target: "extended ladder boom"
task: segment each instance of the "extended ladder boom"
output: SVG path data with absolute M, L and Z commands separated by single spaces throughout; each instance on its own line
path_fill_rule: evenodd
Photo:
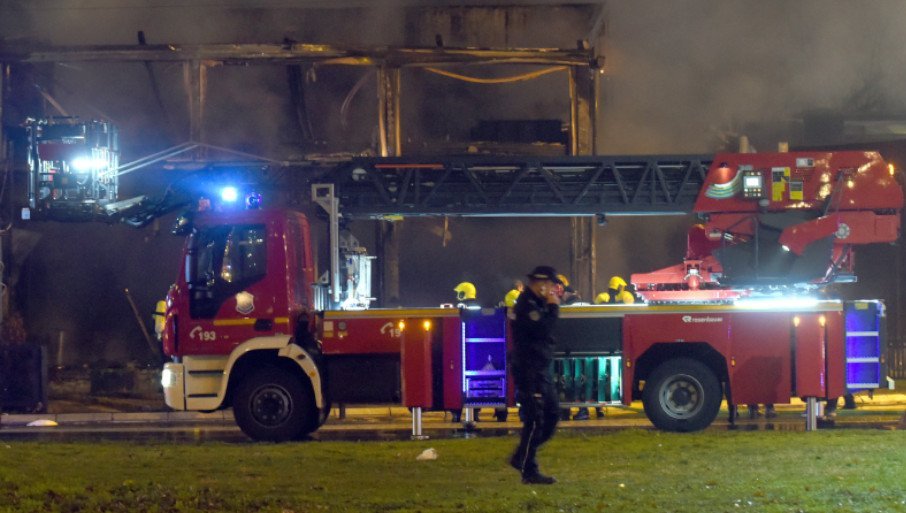
M 658 215 L 691 213 L 711 162 L 711 156 L 629 156 L 533 157 L 468 156 L 463 157 L 355 159 L 339 167 L 330 177 L 335 185 L 343 216 L 379 218 L 389 216 L 582 216 L 610 214 Z

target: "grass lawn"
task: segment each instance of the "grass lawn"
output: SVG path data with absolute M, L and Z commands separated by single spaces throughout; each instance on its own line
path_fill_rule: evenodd
M 560 433 L 541 452 L 542 469 L 561 480 L 554 486 L 525 486 L 505 462 L 516 441 L 516 436 L 407 442 L 307 442 L 281 445 L 206 443 L 194 444 L 0 442 L 0 511 L 72 512 L 87 511 L 135 512 L 217 511 L 297 513 L 321 511 L 380 512 L 514 511 L 563 512 L 720 512 L 724 511 L 793 512 L 906 512 L 906 432 L 850 429 L 813 432 L 732 432 L 715 430 L 683 435 L 635 429 L 597 434 Z M 433 461 L 416 461 L 416 456 L 428 446 L 436 449 L 440 457 Z

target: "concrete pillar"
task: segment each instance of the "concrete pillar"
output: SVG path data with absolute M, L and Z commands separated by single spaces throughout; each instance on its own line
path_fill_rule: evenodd
M 596 118 L 598 107 L 597 101 L 598 75 L 597 70 L 585 67 L 569 67 L 570 124 L 570 155 L 595 155 Z M 591 300 L 596 292 L 596 261 L 595 218 L 586 216 L 570 218 L 571 235 L 570 256 L 570 277 L 571 283 L 584 300 Z
M 377 286 L 379 303 L 382 307 L 399 306 L 400 298 L 399 245 L 401 221 L 378 221 L 377 242 L 377 257 L 380 271 Z
M 191 61 L 183 63 L 184 85 L 186 91 L 189 114 L 189 139 L 194 142 L 205 142 L 204 125 L 204 114 L 206 98 L 207 67 L 205 63 L 201 61 Z
M 401 79 L 400 69 L 382 65 L 377 71 L 378 112 L 380 155 L 384 157 L 401 155 L 401 128 L 400 105 Z M 398 305 L 400 298 L 399 269 L 399 238 L 398 233 L 401 221 L 379 221 L 378 240 L 378 260 L 381 276 L 378 281 L 377 293 L 382 306 Z
M 401 155 L 401 130 L 400 107 L 401 78 L 400 69 L 383 65 L 378 68 L 377 81 L 379 107 L 378 111 L 380 155 L 384 157 Z

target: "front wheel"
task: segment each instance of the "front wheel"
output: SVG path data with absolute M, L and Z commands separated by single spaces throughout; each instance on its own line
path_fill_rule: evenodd
M 651 373 L 646 381 L 642 396 L 645 412 L 650 421 L 658 428 L 666 431 L 689 432 L 704 429 L 712 423 L 719 411 L 722 395 L 720 383 L 712 370 L 697 360 L 685 358 L 665 361 Z
M 317 427 L 317 411 L 311 394 L 298 375 L 277 367 L 264 367 L 246 376 L 237 386 L 233 399 L 234 416 L 238 425 L 245 434 L 254 440 L 280 442 L 297 439 L 311 431 L 311 426 Z

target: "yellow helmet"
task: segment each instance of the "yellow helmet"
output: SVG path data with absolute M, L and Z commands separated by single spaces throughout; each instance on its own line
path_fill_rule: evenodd
M 621 290 L 627 286 L 625 280 L 618 276 L 612 276 L 609 282 L 608 289 Z
M 563 286 L 565 287 L 569 286 L 569 281 L 565 275 L 561 274 L 557 274 L 557 277 Z
M 610 302 L 610 294 L 606 292 L 602 292 L 597 295 L 594 299 L 594 304 L 606 304 Z
M 506 294 L 504 298 L 504 305 L 507 307 L 513 307 L 517 299 L 520 294 L 520 291 L 516 289 L 512 289 Z
M 635 304 L 635 297 L 630 291 L 624 290 L 618 295 L 617 300 L 619 303 L 628 304 Z
M 461 282 L 453 289 L 457 294 L 457 300 L 464 300 L 475 299 L 477 294 L 476 287 L 472 283 L 468 282 Z

